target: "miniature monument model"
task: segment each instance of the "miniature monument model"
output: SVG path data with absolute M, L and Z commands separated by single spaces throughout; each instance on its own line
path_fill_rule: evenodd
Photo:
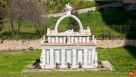
M 86 69 L 95 68 L 97 67 L 97 61 L 96 44 L 96 39 L 95 39 L 93 34 L 91 38 L 90 39 L 91 33 L 90 34 L 90 29 L 88 26 L 87 29 L 83 29 L 82 23 L 80 21 L 76 16 L 71 14 L 72 8 L 68 3 L 66 6 L 66 14 L 64 16 L 60 17 L 55 26 L 54 30 L 47 29 L 47 34 L 48 40 L 46 41 L 44 36 L 41 40 L 41 43 L 42 51 L 40 59 L 41 60 L 40 67 L 43 69 L 53 69 L 57 66 L 55 65 L 59 65 L 60 68 L 67 68 L 69 63 L 70 66 L 71 64 L 71 68 L 79 68 L 79 66 L 83 66 L 81 67 Z M 74 29 L 63 32 L 58 32 L 58 27 L 61 21 L 67 17 L 71 17 L 75 19 L 78 23 L 80 27 L 80 28 L 79 32 L 75 32 L 72 30 Z

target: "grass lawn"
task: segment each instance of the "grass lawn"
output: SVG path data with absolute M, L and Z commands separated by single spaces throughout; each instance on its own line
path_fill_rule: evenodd
M 130 77 L 126 74 L 128 73 L 114 72 L 30 72 L 28 73 L 6 73 L 8 74 L 4 73 L 6 74 L 1 74 L 0 77 Z
M 136 56 L 135 58 L 136 52 L 136 48 L 131 47 L 129 48 L 119 48 L 103 49 L 99 48 L 97 49 L 99 60 L 109 60 L 112 64 L 114 67 L 114 71 L 110 72 L 111 71 L 105 71 L 93 72 L 89 71 L 83 72 L 33 72 L 23 73 L 21 72 L 24 68 L 27 65 L 33 63 L 34 60 L 40 57 L 40 50 L 26 51 L 1 51 L 0 54 L 0 77 L 91 77 L 89 76 L 98 77 L 128 77 L 128 70 L 129 72 L 130 68 L 135 67 L 134 68 L 135 72 L 136 71 L 136 67 L 133 66 L 135 66 L 136 64 Z

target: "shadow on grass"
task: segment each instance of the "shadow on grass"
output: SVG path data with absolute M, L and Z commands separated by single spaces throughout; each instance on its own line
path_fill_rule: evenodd
M 124 47 L 128 52 L 131 56 L 132 54 L 132 57 L 136 59 L 136 47 L 132 46 L 127 46 L 125 47 Z
M 116 31 L 126 35 L 126 38 L 131 39 L 136 39 L 136 34 L 133 33 L 136 33 L 136 25 L 135 27 L 136 23 L 135 20 L 136 22 L 136 11 L 127 11 L 122 7 L 117 7 L 115 8 L 102 9 L 99 11 L 103 20 L 103 23 L 104 21 L 106 25 L 112 29 L 114 29 Z
M 125 39 L 132 40 L 136 40 L 136 10 L 128 11 L 127 12 L 124 8 L 124 6 L 119 7 L 113 8 L 108 8 L 99 10 L 100 13 L 103 20 L 108 27 L 116 31 L 117 32 L 122 33 L 120 34 L 125 34 L 126 39 L 125 37 Z M 128 46 L 124 47 L 132 57 L 136 59 L 136 47 L 130 46 L 127 45 L 131 43 L 130 42 L 126 40 L 125 42 L 125 46 L 126 45 Z M 135 65 L 135 63 L 131 64 L 134 65 Z M 134 67 L 132 66 L 130 65 L 130 67 Z M 96 2 L 97 4 L 97 1 Z M 129 61 L 128 62 L 129 64 Z

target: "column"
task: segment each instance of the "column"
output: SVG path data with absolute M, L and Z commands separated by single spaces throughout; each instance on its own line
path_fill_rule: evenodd
M 58 43 L 60 43 L 60 37 L 58 35 Z
M 85 43 L 87 43 L 87 36 L 85 36 Z
M 76 49 L 73 49 L 72 54 L 73 58 L 72 59 L 72 68 L 77 68 L 77 62 L 76 64 L 77 60 L 76 62 L 77 58 L 76 60 L 77 54 L 76 53 Z
M 79 43 L 82 43 L 82 37 L 80 35 L 79 39 Z
M 71 37 L 69 35 L 69 44 L 71 44 Z
M 92 59 L 93 63 L 91 64 L 93 64 L 93 68 L 96 68 L 97 66 L 97 54 L 95 50 L 95 48 L 93 48 L 92 53 Z
M 66 40 L 64 35 L 63 38 L 63 43 L 65 43 L 65 39 Z
M 68 36 L 67 41 L 68 44 L 70 44 L 70 36 Z
M 93 67 L 94 61 L 95 52 L 94 54 L 94 49 L 93 47 L 92 51 L 91 55 L 92 53 L 91 57 L 92 59 L 92 63 L 91 63 Z
M 74 37 L 72 35 L 71 39 L 71 43 L 74 43 Z
M 89 43 L 89 36 L 87 36 L 87 43 Z
M 87 49 L 84 49 L 84 58 L 83 67 L 85 68 L 89 67 L 87 66 L 87 62 L 88 58 L 87 60 L 88 53 L 87 55 Z
M 41 63 L 40 62 L 40 66 L 43 70 L 45 67 L 45 49 L 42 49 L 42 52 L 40 57 Z
M 63 39 L 63 43 L 67 43 L 64 41 L 66 41 L 66 37 L 64 35 Z
M 82 42 L 85 43 L 84 39 L 84 35 L 82 38 Z
M 61 68 L 65 68 L 66 67 L 65 58 L 65 49 L 62 49 L 61 52 Z
M 61 44 L 63 42 L 62 38 L 63 39 L 62 37 L 59 38 L 60 42 Z
M 54 37 L 52 37 L 52 43 L 54 43 Z
M 50 49 L 50 64 L 52 68 L 55 66 L 54 61 L 54 51 L 53 50 L 55 49 Z
M 58 36 L 56 36 L 56 43 L 58 43 Z
M 75 37 L 75 43 L 78 43 L 78 37 Z
M 86 43 L 86 37 L 82 37 L 83 39 L 83 43 Z
M 48 43 L 52 42 L 51 41 L 50 35 L 48 38 Z

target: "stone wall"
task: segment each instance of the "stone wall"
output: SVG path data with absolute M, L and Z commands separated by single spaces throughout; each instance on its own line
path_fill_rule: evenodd
M 3 43 L 0 44 L 0 51 L 3 50 L 15 50 L 26 49 L 32 47 L 36 49 L 40 49 L 40 40 L 4 40 Z M 132 46 L 136 46 L 136 40 L 127 40 L 123 39 L 125 40 L 97 40 L 97 47 L 104 48 L 109 48 L 122 47 L 126 45 Z
M 113 48 L 127 46 L 135 46 L 136 48 L 136 40 L 127 40 L 123 39 L 125 40 L 102 40 L 104 41 L 100 40 L 97 40 L 97 47 L 106 48 Z
M 0 44 L 0 51 L 3 50 L 15 50 L 26 49 L 32 47 L 36 49 L 39 49 L 40 47 L 40 40 L 4 40 L 6 41 L 2 41 L 4 42 Z

